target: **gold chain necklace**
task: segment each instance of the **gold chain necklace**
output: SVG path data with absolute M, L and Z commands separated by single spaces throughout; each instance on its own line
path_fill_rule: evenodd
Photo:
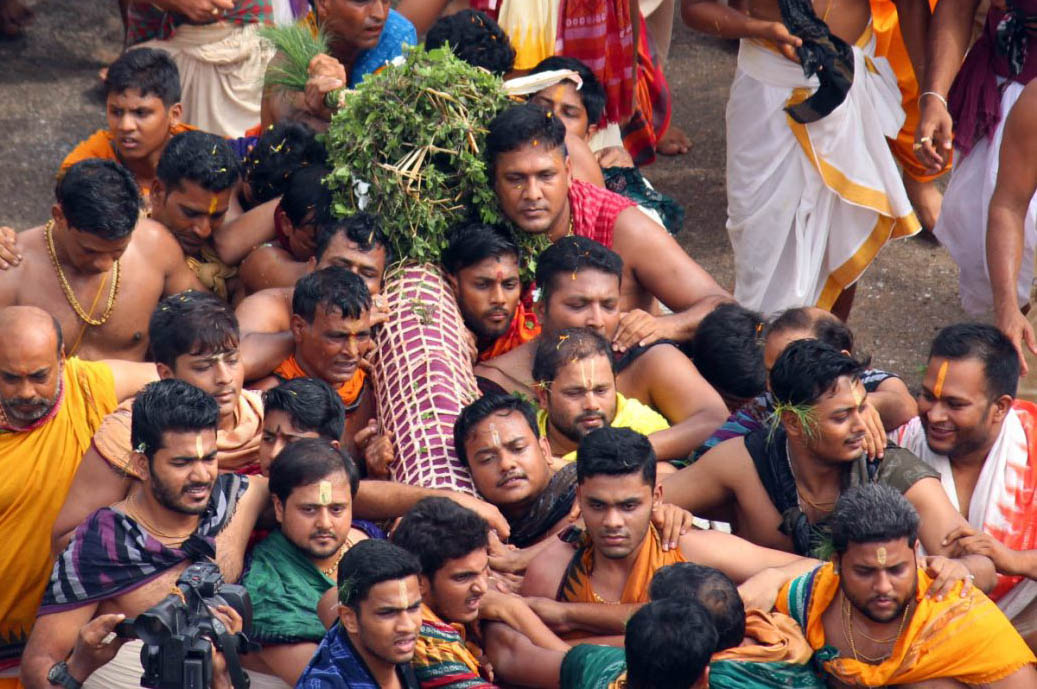
M 791 454 L 788 441 L 786 438 L 786 456 L 790 472 L 791 473 L 796 487 L 797 497 L 800 502 L 799 508 L 803 511 L 803 502 L 820 512 L 832 513 L 838 500 L 821 502 L 816 502 L 809 499 L 800 488 L 800 484 L 797 476 L 791 461 Z
M 193 534 L 197 527 L 193 528 L 188 532 L 184 534 L 172 534 L 166 533 L 158 529 L 151 523 L 143 518 L 137 510 L 130 508 L 130 500 L 127 500 L 124 507 L 125 514 L 141 525 L 152 535 L 161 540 L 174 540 L 181 543 Z M 135 493 L 133 500 L 139 505 L 139 493 Z
M 107 322 L 112 313 L 120 281 L 120 261 L 116 259 L 111 271 L 112 281 L 104 313 L 99 319 L 92 319 L 92 313 L 86 313 L 78 301 L 62 269 L 58 259 L 52 233 L 54 222 L 53 218 L 45 225 L 44 232 L 50 258 L 56 271 L 60 285 L 68 302 L 78 317 L 89 326 L 100 326 Z M 104 286 L 103 280 L 98 293 Z
M 880 663 L 888 659 L 892 654 L 892 648 L 887 655 L 876 657 L 870 657 L 858 652 L 856 648 L 853 632 L 853 612 L 851 604 L 844 593 L 842 609 L 842 619 L 845 635 L 850 645 L 855 661 L 863 660 L 870 663 Z M 866 639 L 879 643 L 895 643 L 903 631 L 910 608 L 910 604 L 905 607 L 899 627 L 895 636 L 882 640 L 871 637 L 862 632 Z
M 347 536 L 346 540 L 336 553 L 334 564 L 327 568 L 323 568 L 319 571 L 331 580 L 335 580 L 337 571 L 338 564 L 344 554 L 353 544 L 348 536 Z

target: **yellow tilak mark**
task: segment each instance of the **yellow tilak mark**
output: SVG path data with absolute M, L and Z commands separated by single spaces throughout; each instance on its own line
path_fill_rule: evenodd
M 211 199 L 208 211 L 209 215 L 211 215 L 215 212 L 218 202 L 218 198 L 214 195 Z
M 332 486 L 329 480 L 321 480 L 319 484 L 319 490 L 318 501 L 323 506 L 330 504 L 332 500 Z
M 885 566 L 887 561 L 887 553 L 886 548 L 881 546 L 877 548 L 876 555 L 877 561 L 880 566 Z
M 398 582 L 398 589 L 400 605 L 400 609 L 407 610 L 410 606 L 409 598 L 405 579 L 400 579 Z
M 493 447 L 500 448 L 502 444 L 500 435 L 497 428 L 495 424 L 491 423 L 490 426 L 491 442 Z
M 933 394 L 936 399 L 940 399 L 942 397 L 943 387 L 947 372 L 949 363 L 949 360 L 944 360 L 940 366 L 935 384 L 933 388 Z
M 197 457 L 200 459 L 205 457 L 205 453 L 201 436 L 196 436 L 195 448 Z
M 596 360 L 592 358 L 589 363 L 589 373 L 588 370 L 587 360 L 580 360 L 580 371 L 583 382 L 586 389 L 589 390 L 593 389 L 594 384 L 595 368 Z
M 851 388 L 851 393 L 854 401 L 855 407 L 860 407 L 864 397 L 861 390 L 861 386 L 857 385 L 853 385 Z

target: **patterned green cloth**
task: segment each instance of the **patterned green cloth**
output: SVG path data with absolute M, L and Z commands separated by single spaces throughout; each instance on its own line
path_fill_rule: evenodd
M 561 689 L 610 689 L 626 672 L 626 661 L 624 648 L 618 647 L 582 644 L 572 648 L 564 657 L 560 670 Z

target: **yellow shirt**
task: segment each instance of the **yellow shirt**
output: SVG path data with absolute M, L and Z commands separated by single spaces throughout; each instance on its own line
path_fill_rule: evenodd
M 646 436 L 659 431 L 668 429 L 670 425 L 666 419 L 652 408 L 636 399 L 628 399 L 617 392 L 617 401 L 616 414 L 610 426 L 617 428 L 628 428 Z M 542 409 L 537 412 L 537 419 L 541 437 L 547 434 L 547 411 Z M 572 451 L 561 457 L 565 461 L 576 461 L 576 451 Z
M 50 547 L 51 528 L 64 502 L 80 461 L 102 419 L 115 408 L 117 403 L 112 372 L 106 364 L 70 358 L 64 362 L 61 398 L 56 413 L 42 425 L 30 431 L 0 431 L 0 542 L 0 645 L 0 658 L 13 649 L 18 655 L 31 630 L 52 566 Z

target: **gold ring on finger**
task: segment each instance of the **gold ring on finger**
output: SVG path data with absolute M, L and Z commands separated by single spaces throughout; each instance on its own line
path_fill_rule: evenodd
M 922 137 L 918 142 L 922 144 L 929 143 L 932 141 L 931 137 L 926 136 L 928 137 Z

